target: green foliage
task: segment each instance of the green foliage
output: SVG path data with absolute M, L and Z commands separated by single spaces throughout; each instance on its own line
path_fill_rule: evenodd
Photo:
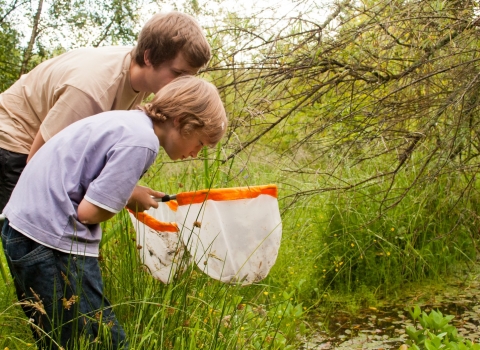
M 184 273 L 176 277 L 169 286 L 154 280 L 140 265 L 133 242 L 135 234 L 127 215 L 122 215 L 105 227 L 110 233 L 115 235 L 102 245 L 102 265 L 107 293 L 111 299 L 117 301 L 115 307 L 116 313 L 126 327 L 133 348 L 152 349 L 159 348 L 182 349 L 186 348 L 227 349 L 237 346 L 247 349 L 262 349 L 268 347 L 274 349 L 288 349 L 295 341 L 297 332 L 302 332 L 302 319 L 304 311 L 302 305 L 295 302 L 291 294 L 279 291 L 267 285 L 244 287 L 231 286 L 212 280 L 191 265 Z
M 14 83 L 19 77 L 21 62 L 21 52 L 19 48 L 19 44 L 22 36 L 7 23 L 0 23 L 0 42 L 2 43 L 0 46 L 0 92 L 4 91 Z
M 479 158 L 480 99 L 478 23 L 474 24 L 477 3 L 472 1 L 342 1 L 335 4 L 329 18 L 309 13 L 271 21 L 261 13 L 249 17 L 227 12 L 224 18 L 216 17 L 206 29 L 214 55 L 203 76 L 218 86 L 229 115 L 229 129 L 221 147 L 202 153 L 203 162 L 170 162 L 162 156 L 141 181 L 147 185 L 170 194 L 202 188 L 228 187 L 278 183 L 283 223 L 283 240 L 277 261 L 266 281 L 259 285 L 236 289 L 210 280 L 191 268 L 167 287 L 160 284 L 141 269 L 132 239 L 135 235 L 126 215 L 106 223 L 102 249 L 105 288 L 136 347 L 141 348 L 286 348 L 295 346 L 295 333 L 306 331 L 302 320 L 308 312 L 370 306 L 383 297 L 393 297 L 406 281 L 420 281 L 448 274 L 455 265 L 475 263 L 477 256 L 480 198 Z M 37 41 L 29 69 L 51 55 L 64 51 L 63 39 L 76 45 L 131 44 L 140 25 L 138 15 L 144 1 L 119 2 L 55 1 L 43 18 L 44 30 Z M 21 36 L 15 29 L 19 21 L 2 25 L 0 56 L 2 63 L 1 88 L 6 89 L 16 78 L 22 57 Z M 12 286 L 7 284 L 0 323 L 0 346 L 24 348 L 26 322 L 13 302 Z M 437 347 L 454 332 L 446 324 L 440 333 L 414 333 L 417 337 L 424 336 L 424 344 Z M 437 315 L 424 324 L 432 328 L 446 317 Z M 196 1 L 186 1 L 196 14 L 205 9 Z M 449 347 L 468 346 L 449 340 Z
M 439 311 L 432 310 L 429 315 L 424 311 L 422 312 L 419 306 L 415 306 L 413 310 L 409 310 L 411 316 L 415 323 L 415 326 L 406 326 L 406 332 L 409 338 L 406 343 L 411 346 L 407 349 L 418 350 L 436 350 L 440 349 L 463 350 L 480 350 L 480 345 L 474 343 L 459 336 L 455 327 L 448 323 L 455 317 L 451 315 L 444 315 Z
M 114 0 L 99 2 L 87 0 L 77 0 L 75 1 L 55 1 L 48 9 L 48 15 L 47 20 L 51 31 L 56 31 L 59 27 L 64 29 L 62 33 L 51 33 L 58 37 L 63 36 L 63 40 L 71 43 L 73 47 L 86 46 L 121 45 L 131 45 L 136 39 L 137 34 L 136 30 L 137 23 L 140 19 L 139 10 L 149 2 L 141 0 L 120 1 Z

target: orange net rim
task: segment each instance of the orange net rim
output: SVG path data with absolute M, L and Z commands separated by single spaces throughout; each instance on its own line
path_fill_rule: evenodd
M 161 232 L 169 232 L 178 233 L 179 229 L 177 224 L 173 222 L 163 222 L 158 220 L 152 216 L 144 212 L 134 212 L 129 209 L 127 210 L 134 215 L 136 219 L 152 229 Z
M 174 200 L 170 200 L 170 201 L 164 203 L 173 211 L 177 211 L 178 207 L 178 202 Z
M 261 195 L 269 195 L 275 198 L 278 198 L 278 189 L 276 185 L 269 184 L 271 185 L 267 185 L 244 187 L 238 187 L 218 189 L 203 190 L 179 193 L 176 197 L 176 201 L 171 201 L 164 203 L 169 206 L 172 211 L 177 211 L 179 205 L 201 204 L 207 200 L 222 201 L 226 201 L 242 199 L 250 199 L 255 198 Z M 144 212 L 134 212 L 128 208 L 128 211 L 134 215 L 136 219 L 152 229 L 161 232 L 170 232 L 177 233 L 180 231 L 177 224 L 174 222 L 163 222 Z
M 250 199 L 255 198 L 261 195 L 269 195 L 275 198 L 278 198 L 278 190 L 277 186 L 273 184 L 268 185 L 241 187 L 237 187 L 218 189 L 209 189 L 189 192 L 185 192 L 177 194 L 176 199 L 178 205 L 186 205 L 203 203 L 207 200 L 222 201 L 226 201 L 242 199 Z

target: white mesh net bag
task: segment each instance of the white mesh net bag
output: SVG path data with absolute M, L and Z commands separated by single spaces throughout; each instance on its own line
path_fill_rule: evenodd
M 223 282 L 248 284 L 259 281 L 266 277 L 276 260 L 281 240 L 282 227 L 277 198 L 277 188 L 274 184 L 264 186 L 257 186 L 206 190 L 182 193 L 177 195 L 178 208 L 177 213 L 177 223 L 182 231 L 182 238 L 184 243 L 200 270 L 212 277 Z
M 170 283 L 173 277 L 181 264 L 184 253 L 184 246 L 179 237 L 179 231 L 178 226 L 175 222 L 175 211 L 177 206 L 174 201 L 169 203 L 159 203 L 158 209 L 152 208 L 145 212 L 136 213 L 130 212 L 130 216 L 136 232 L 136 240 L 141 260 L 152 276 L 160 280 L 164 283 Z M 183 266 L 186 267 L 185 261 Z
M 214 189 L 180 193 L 176 197 L 178 205 L 175 212 L 175 220 L 180 232 L 181 240 L 200 270 L 217 280 L 228 283 L 239 283 L 246 285 L 259 281 L 266 277 L 276 260 L 281 241 L 282 227 L 277 198 L 278 193 L 275 185 Z M 148 266 L 154 276 L 154 271 L 162 270 L 150 266 L 148 259 L 158 257 L 160 261 L 165 261 L 165 253 L 159 252 L 166 250 L 169 245 L 166 241 L 155 245 L 153 250 L 154 254 L 142 252 L 144 264 Z M 147 243 L 151 242 L 148 236 L 152 234 L 165 240 L 165 235 L 156 234 L 152 224 L 144 230 Z M 146 214 L 158 222 L 156 211 L 165 211 L 163 207 Z M 180 248 L 177 235 L 177 255 L 181 256 Z M 170 201 L 170 208 L 174 209 L 175 205 Z M 139 221 L 133 216 L 134 223 Z M 159 278 L 166 283 L 164 278 Z M 173 266 L 176 272 L 177 266 Z

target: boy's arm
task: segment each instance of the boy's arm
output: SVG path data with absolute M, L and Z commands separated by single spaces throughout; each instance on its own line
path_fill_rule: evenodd
M 110 149 L 105 156 L 107 160 L 99 175 L 91 182 L 88 185 L 86 192 L 77 209 L 77 220 L 83 223 L 95 224 L 109 219 L 119 212 L 127 205 L 133 210 L 143 211 L 153 206 L 158 208 L 158 204 L 151 196 L 160 197 L 164 194 L 145 187 L 136 185 L 140 178 L 154 161 L 157 154 L 154 150 L 148 147 L 130 146 L 119 146 Z
M 151 197 L 162 197 L 166 194 L 156 191 L 147 187 L 136 185 L 130 197 L 126 207 L 134 212 L 141 212 L 150 209 L 151 207 L 158 208 L 158 202 Z
M 48 112 L 41 124 L 32 144 L 27 160 L 27 164 L 36 152 L 44 145 L 47 140 L 66 127 L 74 122 L 93 115 L 103 112 L 106 108 L 99 102 L 84 92 L 68 85 L 54 93 L 59 98 Z
M 39 131 L 44 141 L 46 142 L 57 133 L 73 123 L 84 118 L 100 113 L 110 109 L 110 104 L 100 101 L 75 87 L 66 85 L 54 93 L 57 98 L 54 104 L 50 109 L 41 124 Z
M 77 210 L 78 219 L 81 223 L 86 224 L 97 224 L 101 222 L 105 221 L 113 217 L 116 214 L 114 213 L 99 207 L 91 203 L 84 198 L 80 203 Z
M 26 162 L 28 163 L 36 152 L 43 146 L 45 142 L 42 135 L 40 131 L 38 131 L 36 136 L 33 142 Z
M 126 207 L 135 212 L 139 212 L 150 209 L 151 207 L 158 208 L 158 202 L 151 197 L 163 197 L 164 193 L 153 190 L 149 188 L 137 185 L 134 190 Z M 77 210 L 78 220 L 84 224 L 97 224 L 113 217 L 116 214 L 91 203 L 84 198 L 80 203 Z

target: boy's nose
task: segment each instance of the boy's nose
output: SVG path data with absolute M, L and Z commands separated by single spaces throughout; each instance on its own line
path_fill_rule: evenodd
M 200 150 L 195 150 L 190 153 L 190 157 L 195 158 L 197 158 L 199 151 Z
M 195 148 L 190 154 L 191 157 L 193 158 L 197 158 L 198 154 L 203 147 L 204 146 L 199 146 Z

